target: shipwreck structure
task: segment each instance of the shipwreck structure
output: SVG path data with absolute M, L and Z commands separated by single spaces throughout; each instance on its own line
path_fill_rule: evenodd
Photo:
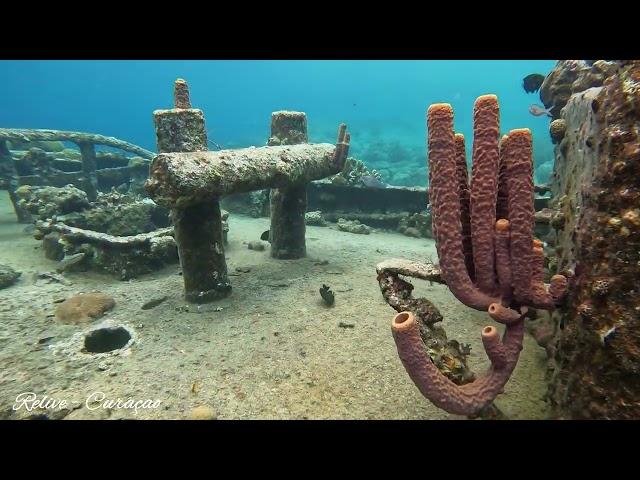
M 19 222 L 28 223 L 32 221 L 30 214 L 20 207 L 16 190 L 23 185 L 63 187 L 72 184 L 85 191 L 90 201 L 96 200 L 99 188 L 104 190 L 130 181 L 134 188 L 136 182 L 141 183 L 147 175 L 149 162 L 154 153 L 131 143 L 115 138 L 91 133 L 36 129 L 12 129 L 0 128 L 0 188 L 7 189 Z M 61 154 L 59 158 L 40 149 L 35 148 L 17 155 L 9 149 L 8 142 L 15 144 L 27 144 L 35 142 L 71 142 L 79 148 L 80 159 L 69 158 Z M 96 148 L 99 144 L 136 155 L 130 159 L 120 155 L 96 153 Z
M 276 258 L 300 258 L 306 255 L 305 238 L 306 184 L 341 172 L 348 154 L 350 137 L 344 124 L 340 125 L 336 144 L 308 144 L 306 114 L 299 112 L 276 112 L 272 114 L 271 137 L 268 146 L 232 150 L 208 151 L 204 114 L 201 110 L 192 108 L 187 83 L 179 78 L 175 83 L 173 109 L 154 111 L 154 118 L 159 154 L 153 159 L 145 188 L 156 203 L 171 209 L 187 301 L 198 303 L 209 302 L 229 295 L 231 291 L 224 252 L 220 199 L 225 195 L 271 188 L 271 255 Z
M 387 301 L 395 308 L 406 306 L 393 318 L 392 331 L 399 355 L 409 375 L 423 395 L 439 407 L 453 414 L 477 415 L 485 411 L 503 390 L 517 363 L 524 334 L 524 319 L 529 307 L 552 310 L 563 300 L 568 281 L 563 275 L 553 275 L 548 291 L 544 283 L 544 255 L 541 241 L 534 238 L 535 217 L 531 134 L 527 129 L 513 130 L 500 139 L 498 99 L 493 95 L 484 95 L 476 100 L 474 112 L 473 169 L 469 186 L 463 136 L 453 131 L 453 110 L 449 104 L 434 104 L 428 110 L 428 151 L 430 190 L 430 200 L 433 207 L 433 227 L 440 264 L 437 270 L 425 265 L 393 260 L 378 265 L 378 279 Z M 488 312 L 492 319 L 506 326 L 502 340 L 495 326 L 486 326 L 482 332 L 482 341 L 492 365 L 487 372 L 473 380 L 448 374 L 428 355 L 424 325 L 433 324 L 441 319 L 427 303 L 389 301 L 389 293 L 403 292 L 403 288 L 388 288 L 398 273 L 436 281 L 443 280 L 456 298 L 469 307 Z
M 552 185 L 554 198 L 550 205 L 558 214 L 555 245 L 558 269 L 573 274 L 565 308 L 553 313 L 551 325 L 548 398 L 555 417 L 574 419 L 640 419 L 640 227 L 640 60 L 603 61 L 564 60 L 559 62 L 543 83 L 540 94 L 545 106 L 559 105 L 549 131 L 555 141 L 556 160 Z

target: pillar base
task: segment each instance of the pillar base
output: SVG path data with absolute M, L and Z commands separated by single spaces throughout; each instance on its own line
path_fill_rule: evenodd
M 271 190 L 270 197 L 271 221 L 270 237 L 271 247 L 271 257 L 281 259 L 296 259 L 305 257 L 306 253 L 305 230 L 306 232 L 305 217 L 307 202 L 307 189 L 306 185 Z
M 217 300 L 230 295 L 232 289 L 228 276 L 224 248 L 221 212 L 218 201 L 212 201 L 172 211 L 175 235 L 185 288 L 185 298 L 188 302 L 197 303 L 205 303 Z

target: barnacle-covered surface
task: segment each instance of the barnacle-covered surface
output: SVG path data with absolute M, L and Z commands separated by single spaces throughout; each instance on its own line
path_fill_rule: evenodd
M 562 60 L 557 63 L 555 68 L 548 74 L 540 89 L 540 97 L 546 108 L 552 108 L 551 112 L 554 119 L 560 118 L 561 111 L 573 95 L 591 88 L 602 86 L 606 78 L 616 74 L 619 65 L 615 62 L 599 60 L 592 63 L 582 60 Z
M 85 192 L 71 185 L 63 187 L 34 187 L 26 185 L 18 188 L 16 192 L 20 200 L 20 205 L 30 212 L 36 220 L 54 219 L 68 225 L 118 236 L 134 235 L 152 231 L 169 225 L 168 211 L 147 198 L 141 198 L 135 195 L 123 194 L 116 191 L 105 193 L 99 193 L 95 201 L 90 203 Z
M 591 89 L 571 97 L 563 115 L 567 122 L 567 136 L 559 147 L 554 187 L 558 205 L 565 213 L 566 221 L 559 232 L 557 252 L 559 268 L 574 272 L 573 282 L 565 313 L 555 316 L 563 329 L 559 330 L 555 352 L 554 367 L 549 398 L 558 416 L 585 419 L 636 419 L 640 417 L 640 299 L 638 293 L 640 273 L 640 139 L 638 129 L 640 118 L 640 61 L 620 63 L 621 72 L 606 79 L 602 87 Z
M 150 199 L 114 191 L 98 194 L 96 201 L 90 202 L 85 192 L 71 185 L 60 188 L 23 185 L 16 190 L 20 207 L 29 212 L 36 223 L 34 237 L 41 241 L 46 258 L 60 261 L 58 268 L 64 270 L 86 271 L 90 269 L 107 272 L 122 280 L 126 280 L 161 268 L 177 261 L 176 247 L 167 210 L 157 205 Z M 223 226 L 228 230 L 226 221 Z

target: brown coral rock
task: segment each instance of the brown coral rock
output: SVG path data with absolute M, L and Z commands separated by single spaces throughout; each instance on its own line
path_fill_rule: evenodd
M 64 323 L 82 323 L 87 322 L 91 319 L 96 319 L 101 317 L 115 306 L 115 302 L 112 296 L 99 292 L 79 294 L 72 297 L 59 304 L 55 312 L 56 319 Z
M 563 60 L 558 62 L 556 66 L 547 76 L 540 89 L 540 97 L 546 108 L 553 107 L 552 112 L 554 119 L 559 118 L 561 109 L 565 106 L 572 95 L 586 90 L 590 88 L 602 86 L 606 78 L 615 74 L 618 69 L 617 63 L 600 60 L 596 61 L 591 65 L 582 60 Z

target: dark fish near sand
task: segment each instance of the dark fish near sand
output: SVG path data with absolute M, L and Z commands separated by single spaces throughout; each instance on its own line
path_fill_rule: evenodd
M 551 108 L 545 109 L 544 107 L 537 105 L 534 104 L 529 107 L 529 113 L 530 113 L 535 116 L 539 116 L 546 115 L 550 117 L 553 117 L 552 113 L 551 115 L 551 110 L 553 110 L 554 106 L 550 107 Z
M 269 241 L 270 230 L 266 230 L 268 231 L 263 232 L 260 238 L 261 240 L 265 241 Z
M 524 90 L 528 93 L 535 93 L 540 89 L 543 82 L 546 76 L 539 74 L 530 74 L 523 79 L 523 86 Z
M 389 185 L 381 181 L 376 177 L 371 175 L 365 175 L 361 177 L 361 181 L 364 186 L 368 188 L 376 188 L 380 189 L 387 188 L 388 186 Z
M 331 306 L 335 303 L 335 297 L 329 286 L 328 286 L 324 284 L 323 285 L 319 290 L 319 292 L 322 298 L 326 305 Z

